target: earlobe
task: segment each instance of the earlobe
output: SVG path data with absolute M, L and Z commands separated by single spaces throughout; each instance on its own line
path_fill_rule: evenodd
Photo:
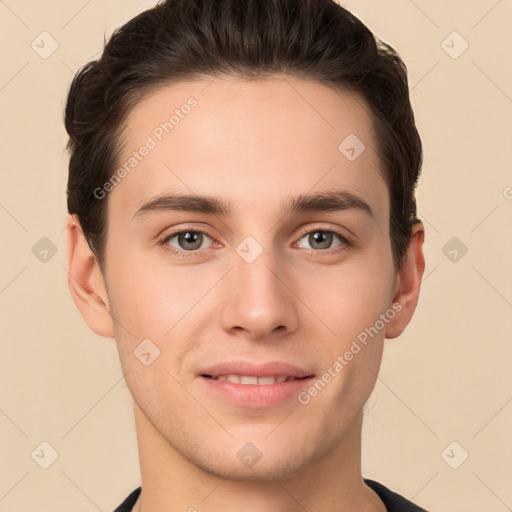
M 385 337 L 389 339 L 399 337 L 411 320 L 417 305 L 420 289 L 422 277 L 424 272 L 425 264 L 423 252 L 424 232 L 424 227 L 422 222 L 418 222 L 413 227 L 413 231 L 412 238 L 407 249 L 401 266 L 395 280 L 394 297 L 392 303 L 394 309 L 398 311 L 392 320 L 388 322 L 385 333 Z
M 80 223 L 76 215 L 69 215 L 67 219 L 67 250 L 68 272 L 68 285 L 73 299 L 88 326 L 97 334 L 104 337 L 114 337 L 114 328 L 108 296 L 99 264 L 95 256 L 91 251 L 83 233 Z

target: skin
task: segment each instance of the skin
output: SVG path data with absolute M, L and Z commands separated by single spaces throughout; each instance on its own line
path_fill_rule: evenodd
M 413 316 L 424 269 L 424 225 L 417 223 L 401 269 L 394 271 L 389 234 L 390 198 L 376 149 L 371 116 L 363 100 L 352 93 L 337 91 L 315 82 L 276 75 L 253 82 L 225 76 L 164 86 L 142 99 L 125 121 L 123 161 L 144 143 L 146 136 L 192 95 L 199 103 L 109 194 L 105 276 L 87 245 L 76 216 L 68 216 L 69 287 L 74 300 L 90 328 L 99 335 L 116 339 L 125 380 L 132 394 L 140 462 L 142 493 L 134 510 L 157 512 L 198 511 L 278 511 L 282 512 L 340 510 L 386 512 L 382 501 L 364 484 L 361 474 L 362 409 L 372 390 L 380 367 L 384 339 L 399 337 Z M 256 362 L 287 361 L 320 376 L 348 349 L 355 337 L 398 302 L 402 310 L 306 405 L 294 397 L 275 406 L 257 409 L 234 405 L 209 391 L 197 372 L 214 363 L 237 359 Z M 230 201 L 234 209 L 229 217 L 167 210 L 133 218 L 142 204 L 162 193 L 206 194 Z M 360 196 L 372 207 L 374 217 L 355 209 L 332 212 L 310 212 L 283 216 L 281 209 L 291 197 L 304 193 L 344 189 Z M 157 242 L 182 228 L 206 233 L 194 257 L 186 258 L 187 246 L 176 237 L 166 243 L 181 253 L 168 252 Z M 349 161 L 337 148 L 353 132 L 367 147 L 355 161 Z M 326 249 L 299 230 L 337 230 L 351 242 L 348 246 L 334 236 Z M 160 356 L 146 367 L 132 352 L 148 337 L 160 350 Z M 235 250 L 248 235 L 257 240 L 264 252 L 249 264 Z M 261 459 L 250 468 L 242 464 L 236 453 L 250 440 L 262 453 Z

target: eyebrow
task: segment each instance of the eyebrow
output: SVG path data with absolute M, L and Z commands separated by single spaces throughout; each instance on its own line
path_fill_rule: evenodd
M 330 191 L 306 194 L 302 194 L 289 200 L 283 207 L 283 214 L 294 214 L 306 212 L 332 212 L 348 210 L 356 210 L 365 213 L 375 219 L 375 214 L 368 203 L 362 197 L 347 191 Z M 201 195 L 168 194 L 154 198 L 143 205 L 134 213 L 134 218 L 153 213 L 169 211 L 180 211 L 193 212 L 221 216 L 229 216 L 232 212 L 231 203 L 221 198 Z

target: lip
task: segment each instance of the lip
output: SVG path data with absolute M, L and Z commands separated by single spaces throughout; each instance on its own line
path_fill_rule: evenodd
M 315 377 L 311 371 L 283 362 L 269 362 L 261 364 L 255 364 L 245 361 L 234 361 L 220 363 L 201 371 L 198 376 L 208 392 L 213 393 L 223 400 L 235 405 L 247 408 L 268 408 L 292 400 L 296 400 L 299 392 L 310 386 Z M 216 376 L 229 374 L 247 375 L 259 377 L 266 377 L 278 375 L 284 375 L 288 377 L 294 377 L 296 380 L 264 385 L 252 384 L 240 384 L 227 381 L 222 381 L 211 379 L 205 375 Z

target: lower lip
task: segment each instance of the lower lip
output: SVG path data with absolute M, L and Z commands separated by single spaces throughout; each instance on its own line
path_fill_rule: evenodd
M 265 385 L 240 384 L 227 381 L 215 380 L 204 376 L 200 376 L 200 380 L 202 380 L 208 388 L 222 398 L 236 405 L 254 408 L 262 408 L 276 405 L 291 399 L 292 398 L 297 399 L 297 395 L 303 390 L 311 385 L 315 376 L 278 383 Z

